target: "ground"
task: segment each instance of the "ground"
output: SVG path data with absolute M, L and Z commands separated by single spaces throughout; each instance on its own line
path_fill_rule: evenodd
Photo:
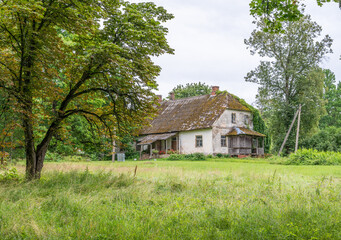
M 341 166 L 288 166 L 272 164 L 265 160 L 216 159 L 208 161 L 160 161 L 112 163 L 110 162 L 46 163 L 41 181 L 27 183 L 10 181 L 0 183 L 0 239 L 187 239 L 341 239 Z M 25 170 L 22 162 L 16 166 L 21 174 Z

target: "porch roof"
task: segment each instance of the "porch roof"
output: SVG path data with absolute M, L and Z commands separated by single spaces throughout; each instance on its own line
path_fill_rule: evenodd
M 161 140 L 165 140 L 171 137 L 176 135 L 178 133 L 166 133 L 164 134 L 158 134 L 148 135 L 146 136 L 141 138 L 139 143 L 136 145 L 143 145 L 150 144 L 156 141 Z
M 265 135 L 261 133 L 259 133 L 255 131 L 242 127 L 236 127 L 228 133 L 227 136 L 232 136 L 247 135 L 252 136 L 265 137 Z

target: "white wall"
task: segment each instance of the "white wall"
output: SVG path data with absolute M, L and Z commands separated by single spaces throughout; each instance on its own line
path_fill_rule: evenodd
M 216 121 L 213 125 L 213 127 L 224 128 L 229 128 L 229 129 L 236 126 L 241 127 L 250 127 L 250 129 L 253 129 L 252 116 L 252 112 L 233 110 L 225 110 L 223 114 Z M 247 115 L 249 116 L 249 123 L 248 125 L 244 123 L 244 116 Z M 236 123 L 232 123 L 232 113 L 236 113 Z
M 179 133 L 180 141 L 180 150 L 181 154 L 201 153 L 208 154 L 213 154 L 212 139 L 212 129 L 205 129 L 203 130 L 196 130 L 192 131 L 182 132 Z M 196 147 L 196 135 L 201 135 L 203 139 L 203 146 L 201 147 Z
M 224 154 L 228 154 L 228 137 L 226 141 L 227 143 L 226 147 L 221 147 L 221 136 L 223 136 L 227 134 L 231 131 L 233 127 L 243 127 L 253 129 L 252 116 L 252 112 L 233 110 L 225 110 L 224 112 L 219 119 L 218 118 L 214 124 L 213 123 L 212 134 L 212 149 L 214 154 L 220 153 Z M 245 124 L 244 119 L 245 114 L 249 116 L 249 124 Z M 232 123 L 232 113 L 236 113 L 236 123 Z

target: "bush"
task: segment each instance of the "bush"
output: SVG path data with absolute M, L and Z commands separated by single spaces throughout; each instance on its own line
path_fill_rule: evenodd
M 184 160 L 184 155 L 178 154 L 172 154 L 166 159 L 169 160 Z
M 197 161 L 200 160 L 198 161 L 202 160 L 206 160 L 206 156 L 202 153 L 195 153 L 191 154 L 188 154 L 183 157 L 187 160 Z
M 4 172 L 0 174 L 0 182 L 9 181 L 16 181 L 20 180 L 20 178 L 16 168 L 12 167 L 12 168 L 7 169 L 6 168 Z
M 59 154 L 55 152 L 51 152 L 49 150 L 46 154 L 45 159 L 45 161 L 50 162 L 58 162 L 62 160 L 62 156 Z
M 328 152 L 320 151 L 313 149 L 301 149 L 294 153 L 290 154 L 286 161 L 284 161 L 284 164 L 291 165 L 341 165 L 341 153 L 335 152 Z
M 172 154 L 166 159 L 169 160 L 186 160 L 197 161 L 206 160 L 206 156 L 202 153 L 194 153 L 192 154 L 183 155 L 181 154 Z

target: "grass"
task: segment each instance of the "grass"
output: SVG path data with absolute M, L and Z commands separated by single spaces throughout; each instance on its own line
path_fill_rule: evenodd
M 41 181 L 32 182 L 10 181 L 0 183 L 0 239 L 341 239 L 341 166 L 291 166 L 271 164 L 265 160 L 214 159 L 209 161 L 160 161 L 112 163 L 108 162 L 90 162 L 82 163 L 76 162 L 46 163 Z M 17 168 L 21 174 L 24 170 L 23 163 L 18 163 Z M 133 176 L 137 165 L 137 176 Z

